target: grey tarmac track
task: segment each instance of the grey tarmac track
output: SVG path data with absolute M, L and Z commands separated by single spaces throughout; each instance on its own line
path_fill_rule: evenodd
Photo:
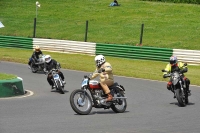
M 0 64 L 0 72 L 14 74 L 18 75 L 19 77 L 23 78 L 24 89 L 32 91 L 34 95 L 22 98 L 0 99 L 0 133 L 200 133 L 200 87 L 195 86 L 191 86 L 192 94 L 189 98 L 190 102 L 186 107 L 179 107 L 176 99 L 173 99 L 173 94 L 166 89 L 166 83 L 162 82 L 115 76 L 115 81 L 124 86 L 126 90 L 127 103 L 128 103 L 127 109 L 125 113 L 116 114 L 111 110 L 97 109 L 93 108 L 90 115 L 83 115 L 85 116 L 78 115 L 73 111 L 70 105 L 69 100 L 70 93 L 75 89 L 79 89 L 82 78 L 87 72 L 74 71 L 61 69 L 66 79 L 66 88 L 67 92 L 63 95 L 56 92 L 52 92 L 44 74 L 33 73 L 29 70 L 27 65 L 15 63 L 5 62 L 1 61 Z M 162 79 L 162 72 L 161 77 Z

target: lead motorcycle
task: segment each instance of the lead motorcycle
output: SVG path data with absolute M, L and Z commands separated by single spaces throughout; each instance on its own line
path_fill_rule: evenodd
M 106 95 L 102 89 L 98 81 L 96 80 L 90 80 L 89 76 L 87 76 L 85 75 L 82 81 L 81 88 L 73 91 L 70 96 L 70 104 L 73 110 L 78 114 L 82 115 L 86 115 L 90 113 L 92 109 L 92 107 L 97 108 L 102 108 L 107 109 L 111 108 L 114 112 L 118 113 L 122 113 L 126 110 L 127 104 L 126 97 L 123 95 L 125 94 L 124 92 L 125 90 L 123 86 L 118 84 L 117 82 L 115 83 L 111 86 L 109 88 L 113 96 L 113 100 L 111 101 L 109 101 L 103 104 L 102 105 L 101 100 L 106 98 Z
M 184 81 L 182 79 L 183 74 L 178 71 L 174 71 L 174 72 L 167 74 L 167 77 L 170 77 L 172 80 L 172 87 L 171 89 L 173 90 L 171 90 L 174 94 L 176 97 L 179 104 L 179 106 L 183 107 L 187 105 L 185 104 L 188 104 L 189 100 L 188 97 L 188 93 L 186 89 L 186 88 L 183 87 Z M 168 71 L 165 71 L 163 68 L 162 72 L 166 72 Z
M 39 58 L 37 62 L 36 60 L 32 58 L 28 59 L 31 60 L 30 68 L 33 73 L 35 73 L 39 71 L 45 72 L 44 71 L 44 67 L 45 59 L 45 55 L 39 55 Z

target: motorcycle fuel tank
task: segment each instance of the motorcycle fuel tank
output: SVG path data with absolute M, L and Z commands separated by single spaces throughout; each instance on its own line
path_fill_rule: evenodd
M 93 89 L 99 89 L 100 87 L 99 82 L 95 80 L 90 80 L 89 83 L 90 88 Z

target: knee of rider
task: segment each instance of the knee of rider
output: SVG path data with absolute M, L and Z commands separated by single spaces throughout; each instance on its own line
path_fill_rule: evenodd
M 104 82 L 100 82 L 100 85 L 105 86 L 106 84 Z
M 186 81 L 189 85 L 190 84 L 190 80 L 187 78 L 186 77 Z
M 172 84 L 172 82 L 168 82 L 167 85 L 167 86 L 171 86 Z

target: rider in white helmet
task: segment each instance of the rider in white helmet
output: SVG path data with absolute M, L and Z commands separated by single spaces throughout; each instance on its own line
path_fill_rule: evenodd
M 105 57 L 102 55 L 97 55 L 95 58 L 96 67 L 96 71 L 98 71 L 98 73 L 94 73 L 91 77 L 90 79 L 93 79 L 97 77 L 98 76 L 100 76 L 100 84 L 105 93 L 106 95 L 107 93 L 107 97 L 106 101 L 111 101 L 113 97 L 111 93 L 110 94 L 110 89 L 107 87 L 113 85 L 114 83 L 114 79 L 112 71 L 112 67 L 110 63 L 106 62 Z
M 64 79 L 64 75 L 63 74 L 59 69 L 61 68 L 60 65 L 56 60 L 52 59 L 50 55 L 46 55 L 45 58 L 44 71 L 47 72 L 48 72 L 53 69 L 58 69 L 58 73 L 61 78 L 62 79 L 64 84 L 66 83 Z M 51 79 L 53 78 L 51 73 L 49 73 L 47 77 L 47 80 L 50 86 L 51 84 L 53 90 L 55 87 Z

